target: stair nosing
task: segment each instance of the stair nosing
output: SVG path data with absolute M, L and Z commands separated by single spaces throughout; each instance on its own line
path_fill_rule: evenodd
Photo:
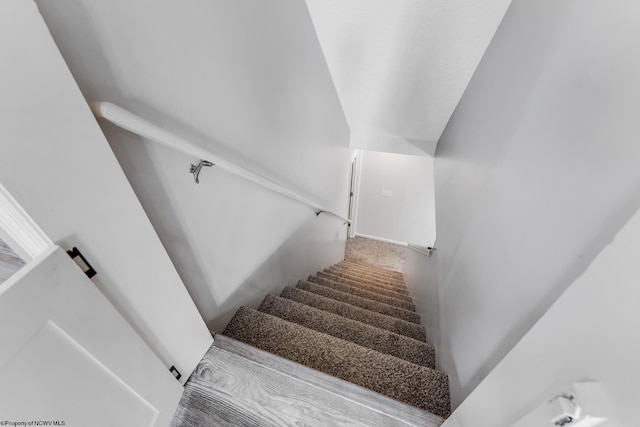
M 384 306 L 388 307 L 393 310 L 391 311 L 400 310 L 404 312 L 409 313 L 410 317 L 415 317 L 417 320 L 417 322 L 413 322 L 409 320 L 389 314 L 384 313 L 380 313 L 403 320 L 407 322 L 416 324 L 420 325 L 420 317 L 418 313 L 414 312 L 390 305 L 379 302 L 378 301 L 370 300 L 351 294 L 326 287 L 310 282 L 302 280 L 299 280 L 295 287 L 300 286 L 300 283 L 307 284 L 315 287 L 319 287 L 333 292 L 337 292 L 345 295 L 350 297 L 357 298 L 364 300 L 371 303 L 380 304 Z M 378 312 L 365 307 L 360 307 L 345 301 L 335 299 L 335 298 L 328 297 L 328 298 L 343 302 L 369 311 Z
M 292 300 L 280 297 L 269 293 L 263 300 L 257 310 L 280 318 L 286 321 L 341 339 L 345 340 L 369 349 L 377 351 L 420 366 L 436 369 L 435 360 L 435 349 L 431 343 L 423 341 L 382 328 L 352 319 Z M 304 311 L 309 310 L 308 315 L 321 316 L 313 311 L 324 313 L 330 316 L 335 316 L 342 319 L 347 323 L 356 323 L 357 329 L 361 328 L 365 330 L 372 329 L 379 331 L 374 333 L 379 335 L 382 334 L 389 334 L 397 337 L 404 344 L 397 346 L 408 350 L 408 347 L 414 347 L 410 350 L 414 353 L 419 352 L 428 355 L 430 360 L 433 364 L 429 365 L 406 359 L 398 355 L 390 353 L 381 349 L 355 341 L 351 338 L 345 338 L 323 330 L 318 329 L 288 318 L 282 317 L 279 314 L 268 311 L 272 306 L 267 307 L 263 311 L 263 306 L 270 297 L 275 299 L 274 303 L 278 303 L 278 299 L 290 302 L 295 305 L 304 306 Z M 363 331 L 357 331 L 356 335 L 362 336 Z
M 370 323 L 362 322 L 376 327 L 380 329 L 388 330 L 397 334 L 405 336 L 424 342 L 431 344 L 427 338 L 426 334 L 426 330 L 424 326 L 391 316 L 369 310 L 365 308 L 354 306 L 347 303 L 317 294 L 295 287 L 288 286 L 281 291 L 281 295 L 287 288 L 297 293 L 308 294 L 316 298 L 328 300 L 334 303 L 341 304 L 348 306 L 352 309 L 368 312 L 375 316 L 382 316 L 383 318 L 387 318 L 393 323 L 398 322 L 402 322 L 412 329 L 420 330 L 421 334 L 421 338 L 418 338 L 393 330 L 381 327 L 377 324 L 373 325 Z M 295 299 L 287 298 L 300 303 L 350 319 L 360 321 L 334 312 L 329 310 L 325 310 Z M 279 297 L 286 298 L 282 296 Z
M 406 294 L 382 285 L 374 285 L 366 282 L 362 282 L 356 279 L 352 279 L 341 276 L 336 274 L 330 273 L 323 271 L 317 271 L 316 276 L 322 277 L 326 276 L 330 280 L 338 281 L 347 285 L 352 286 L 356 286 L 371 289 L 371 292 L 384 292 L 384 294 L 392 297 L 410 302 L 412 301 L 408 289 L 404 290 L 407 292 Z M 348 281 L 349 283 L 347 283 L 344 281 Z M 350 283 L 354 283 L 354 285 L 350 284 Z M 394 296 L 388 295 L 393 294 Z
M 245 358 L 257 364 L 284 374 L 294 379 L 330 392 L 361 405 L 405 422 L 412 423 L 417 426 L 434 427 L 439 426 L 444 422 L 444 418 L 406 403 L 399 401 L 366 388 L 341 379 L 255 347 L 238 340 L 222 335 L 216 334 L 214 338 L 214 345 L 221 349 Z M 298 374 L 299 370 L 305 374 Z
M 446 417 L 450 412 L 449 382 L 447 374 L 439 370 L 415 364 L 359 345 L 352 342 L 323 333 L 242 305 L 226 328 L 223 334 L 264 350 L 304 364 L 312 368 L 351 382 L 441 416 Z M 281 341 L 283 333 L 289 340 Z M 413 385 L 408 389 L 405 381 Z
M 399 271 L 390 270 L 384 269 L 368 264 L 367 265 L 358 263 L 354 263 L 353 261 L 344 260 L 338 263 L 332 265 L 334 266 L 352 268 L 361 270 L 366 271 L 373 274 L 394 279 L 399 279 L 403 277 L 403 273 Z
M 367 275 L 366 273 L 356 272 L 347 268 L 345 269 L 337 269 L 341 271 L 332 270 L 332 266 L 324 269 L 335 274 L 342 274 L 350 276 L 354 280 L 361 280 L 370 282 L 375 285 L 393 287 L 401 289 L 406 289 L 406 283 L 393 280 L 388 280 Z
M 364 288 L 362 288 L 339 282 L 338 281 L 323 277 L 310 275 L 306 281 L 312 283 L 323 286 L 363 298 L 400 308 L 412 312 L 416 312 L 416 306 L 411 302 L 399 299 L 383 294 L 379 294 Z M 316 283 L 310 279 L 315 278 L 321 281 L 331 282 L 333 284 L 340 285 L 337 287 L 329 286 L 323 283 Z M 373 296 L 381 297 L 390 300 L 389 302 L 393 302 L 397 301 L 400 305 L 390 304 L 386 302 L 374 299 Z M 361 291 L 372 295 L 368 296 L 359 295 L 358 293 L 351 292 L 351 290 Z M 350 289 L 341 290 L 343 286 Z
M 275 426 L 295 424 L 296 419 L 289 417 L 291 422 L 284 422 L 279 413 L 273 413 L 272 410 L 283 409 L 285 414 L 290 414 L 285 408 L 275 408 L 262 401 L 254 401 L 250 387 L 255 381 L 258 388 L 271 386 L 270 378 L 276 378 L 276 384 L 286 385 L 291 384 L 293 389 L 304 389 L 307 396 L 317 395 L 323 403 L 322 407 L 314 404 L 316 410 L 300 415 L 312 414 L 313 420 L 318 420 L 313 415 L 321 415 L 317 410 L 324 406 L 333 422 L 326 424 L 324 417 L 318 418 L 326 425 L 336 425 L 340 423 L 342 413 L 334 411 L 339 407 L 347 410 L 349 421 L 357 421 L 352 416 L 360 414 L 369 415 L 373 418 L 379 418 L 379 422 L 366 425 L 386 425 L 398 427 L 417 427 L 415 422 L 386 414 L 378 409 L 354 401 L 329 390 L 315 385 L 274 368 L 247 358 L 232 351 L 214 344 L 209 349 L 185 386 L 185 394 L 190 393 L 195 400 L 212 397 L 211 403 L 224 412 L 230 406 L 243 412 L 240 416 L 232 410 L 233 420 L 228 419 L 226 425 L 232 422 L 236 425 L 245 425 L 244 421 L 250 421 L 246 425 L 256 425 L 251 416 L 258 417 L 267 409 L 268 422 L 257 424 Z M 178 410 L 182 409 L 181 420 L 176 426 L 212 425 L 211 420 L 202 418 L 198 413 L 208 413 L 207 408 L 198 407 L 193 415 L 181 404 Z M 242 377 L 242 386 L 226 390 L 226 384 L 220 384 L 221 377 L 237 379 Z M 248 409 L 249 417 L 245 420 L 243 408 L 243 398 L 256 402 L 254 409 L 250 403 Z M 222 373 L 216 374 L 213 384 L 210 378 L 213 372 L 217 372 L 222 364 Z M 235 404 L 238 394 L 240 398 L 239 406 Z M 285 406 L 290 400 L 286 399 L 281 401 Z M 241 342 L 237 342 L 238 345 L 248 346 Z M 276 397 L 279 393 L 275 388 Z M 338 405 L 331 405 L 330 401 Z M 227 418 L 223 416 L 216 418 Z
M 343 266 L 349 266 L 365 270 L 395 278 L 401 278 L 403 275 L 403 273 L 399 271 L 382 268 L 369 263 L 364 262 L 351 259 L 346 259 L 334 265 Z

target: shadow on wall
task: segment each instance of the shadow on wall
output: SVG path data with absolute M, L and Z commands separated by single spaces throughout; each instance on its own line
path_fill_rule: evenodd
M 215 307 L 215 317 L 207 321 L 210 331 L 222 331 L 225 327 L 239 306 L 243 305 L 256 308 L 265 296 L 269 293 L 279 294 L 284 286 L 292 286 L 302 279 L 340 261 L 345 257 L 344 253 L 346 234 L 346 227 L 337 219 L 321 215 L 317 217 L 312 213 L 310 218 L 297 229 L 256 268 L 252 272 L 246 280 L 238 285 L 233 293 L 228 296 Z
M 442 324 L 442 332 L 448 343 L 447 371 L 451 380 L 452 403 L 454 408 L 472 392 L 576 278 L 581 277 L 598 254 L 640 206 L 639 173 L 640 150 L 635 142 L 640 134 L 637 118 L 640 107 L 638 103 L 640 61 L 628 54 L 638 37 L 637 14 L 630 13 L 632 2 L 609 4 L 543 1 L 535 2 L 513 2 L 439 143 L 436 159 L 436 184 Z
M 139 141 L 125 131 L 107 124 L 103 125 L 120 163 L 201 315 L 211 330 L 221 331 L 239 305 L 257 303 L 266 293 L 279 291 L 282 286 L 293 283 L 309 274 L 343 259 L 346 228 L 341 221 L 326 215 L 316 216 L 311 208 L 212 167 L 202 171 L 200 184 L 196 185 L 187 167 L 195 160 L 181 153 Z

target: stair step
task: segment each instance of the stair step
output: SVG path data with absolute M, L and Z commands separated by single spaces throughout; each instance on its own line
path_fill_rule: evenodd
M 348 270 L 337 268 L 331 267 L 324 270 L 324 272 L 331 274 L 337 275 L 348 279 L 355 280 L 360 282 L 378 286 L 383 286 L 403 290 L 407 290 L 406 285 L 395 281 L 372 278 L 369 276 Z
M 413 323 L 420 324 L 420 317 L 417 313 L 379 302 L 370 300 L 323 286 L 300 280 L 296 286 L 298 288 L 356 306 L 362 308 L 401 319 Z
M 267 295 L 257 310 L 323 333 L 346 340 L 382 353 L 394 356 L 418 365 L 435 368 L 435 352 L 433 346 L 422 341 L 417 340 L 353 320 L 290 300 L 271 295 Z
M 382 272 L 378 270 L 374 270 L 370 268 L 348 263 L 344 262 L 333 264 L 333 267 L 345 269 L 370 276 L 376 278 L 393 281 L 401 283 L 405 282 L 404 281 L 404 275 L 398 272 L 396 273 L 390 274 L 387 272 Z
M 246 307 L 240 307 L 228 325 L 223 334 L 261 349 L 388 396 L 446 418 L 450 411 L 448 380 L 446 374 L 436 370 L 414 364 L 358 345 L 281 319 Z
M 292 300 L 321 310 L 329 312 L 379 328 L 383 329 L 421 341 L 426 342 L 426 329 L 420 325 L 358 307 L 339 301 L 293 287 L 285 287 L 281 293 L 280 297 Z
M 336 276 L 341 276 L 348 280 L 352 280 L 356 281 L 360 283 L 367 283 L 373 286 L 386 289 L 405 295 L 409 295 L 409 290 L 406 284 L 402 283 L 392 284 L 384 283 L 379 281 L 375 281 L 365 278 L 367 277 L 362 275 L 356 274 L 349 274 L 350 270 L 346 270 L 335 266 L 333 266 L 324 269 L 324 273 L 329 274 Z
M 373 392 L 263 351 L 251 346 L 221 335 L 215 335 L 215 341 L 185 385 L 180 403 L 171 423 L 170 427 L 219 426 L 309 426 L 314 425 L 331 426 L 344 425 L 365 427 L 370 426 L 382 426 L 405 427 L 426 425 L 436 427 L 443 421 L 434 415 L 430 418 L 404 417 L 395 401 L 388 405 L 393 415 L 384 413 L 375 406 L 376 400 L 367 403 L 367 399 L 354 400 L 335 392 L 338 386 L 348 385 L 372 395 Z M 337 384 L 331 389 L 310 385 L 306 377 L 321 374 L 331 379 L 330 385 Z M 242 346 L 248 349 L 240 350 L 249 357 L 220 348 L 220 343 L 225 342 L 233 349 Z M 290 373 L 293 369 L 304 378 L 293 378 Z M 414 408 L 416 412 L 427 413 Z M 289 363 L 285 367 L 281 361 Z M 265 354 L 256 357 L 256 353 Z M 251 359 L 261 360 L 257 363 Z
M 309 282 L 323 286 L 364 298 L 401 308 L 405 310 L 415 312 L 416 308 L 414 304 L 410 302 L 375 292 L 373 292 L 368 289 L 360 287 L 348 285 L 340 282 L 317 276 L 309 276 L 307 280 Z
M 330 273 L 318 271 L 315 276 L 321 277 L 351 286 L 367 289 L 372 292 L 375 292 L 409 302 L 413 301 L 408 294 L 408 290 L 402 290 L 382 285 L 373 285 L 355 280 L 350 279 Z
M 306 390 L 311 389 L 323 390 L 363 407 L 372 409 L 392 419 L 379 422 L 371 421 L 365 417 L 361 418 L 359 422 L 349 423 L 347 418 L 336 423 L 326 422 L 319 418 L 310 423 L 300 423 L 300 425 L 313 425 L 330 426 L 334 425 L 375 426 L 384 426 L 395 427 L 399 422 L 401 426 L 439 427 L 443 422 L 443 418 L 359 386 L 254 347 L 226 336 L 217 334 L 214 338 L 213 349 L 238 356 L 257 366 L 264 367 L 270 371 L 281 373 L 306 385 Z M 340 404 L 332 406 L 334 413 L 339 416 L 344 412 Z M 306 409 L 304 403 L 300 403 L 302 410 Z M 349 407 L 347 414 L 351 413 L 353 408 Z M 284 423 L 274 425 L 291 425 Z M 189 424 L 191 425 L 203 425 L 207 424 Z M 316 400 L 310 398 L 311 403 Z M 262 383 L 271 383 L 270 380 Z
M 404 277 L 397 277 L 383 276 L 373 272 L 363 269 L 357 267 L 347 266 L 341 264 L 338 264 L 331 266 L 335 268 L 343 270 L 346 272 L 350 272 L 353 274 L 357 274 L 367 278 L 379 280 L 388 282 L 392 285 L 397 286 L 401 286 L 405 285 Z
M 375 273 L 380 275 L 403 280 L 403 273 L 395 271 L 382 268 L 365 262 L 352 259 L 346 259 L 336 265 L 343 265 L 361 269 Z

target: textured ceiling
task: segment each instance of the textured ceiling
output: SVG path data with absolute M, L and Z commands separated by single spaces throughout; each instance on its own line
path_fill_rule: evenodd
M 309 10 L 351 131 L 351 147 L 410 154 L 434 154 L 437 142 L 512 0 L 306 0 Z

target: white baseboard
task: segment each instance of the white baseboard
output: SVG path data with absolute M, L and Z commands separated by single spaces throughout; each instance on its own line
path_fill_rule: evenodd
M 428 247 L 419 245 L 409 244 L 408 243 L 408 247 L 413 250 L 426 256 L 431 257 L 433 248 L 429 249 Z
M 402 246 L 408 246 L 407 242 L 398 241 L 390 239 L 380 237 L 371 235 L 364 234 L 356 232 L 355 235 L 361 237 L 370 239 L 377 240 Z

